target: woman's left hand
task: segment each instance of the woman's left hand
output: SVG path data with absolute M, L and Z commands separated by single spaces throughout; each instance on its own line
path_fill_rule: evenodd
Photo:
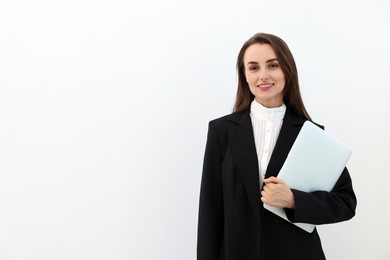
M 265 185 L 261 193 L 262 197 L 261 198 L 262 202 L 268 205 L 277 207 L 282 208 L 295 208 L 294 196 L 291 190 L 286 183 L 282 180 L 275 177 L 271 177 L 263 180 Z

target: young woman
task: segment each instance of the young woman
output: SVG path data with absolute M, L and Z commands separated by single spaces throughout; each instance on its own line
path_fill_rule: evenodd
M 303 104 L 299 88 L 297 69 L 292 54 L 284 41 L 275 35 L 260 33 L 250 38 L 242 47 L 237 58 L 238 82 L 237 95 L 233 113 L 210 122 L 205 153 L 200 196 L 197 260 L 320 260 L 325 258 L 320 239 L 316 229 L 309 233 L 263 208 L 263 204 L 284 208 L 290 221 L 317 224 L 333 223 L 347 220 L 355 216 L 356 200 L 348 170 L 345 168 L 332 191 L 317 191 L 308 193 L 292 189 L 277 176 L 304 122 L 311 119 Z

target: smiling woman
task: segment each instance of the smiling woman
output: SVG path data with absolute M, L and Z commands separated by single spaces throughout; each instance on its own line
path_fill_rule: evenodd
M 283 91 L 285 84 L 285 78 L 282 69 L 280 68 L 278 60 L 274 51 L 270 44 L 252 44 L 246 51 L 244 56 L 245 72 L 245 76 L 251 92 L 255 97 L 255 101 L 269 108 L 282 106 L 283 102 Z
M 198 233 L 198 260 L 219 260 L 223 259 L 238 260 L 314 260 L 325 259 L 319 235 L 316 229 L 311 233 L 305 231 L 264 209 L 263 204 L 284 208 L 289 221 L 316 224 L 328 224 L 347 220 L 355 216 L 356 198 L 348 170 L 345 168 L 332 191 L 317 191 L 308 193 L 289 188 L 288 184 L 276 177 L 305 121 L 311 120 L 304 106 L 299 89 L 298 74 L 292 54 L 282 39 L 270 34 L 259 33 L 250 38 L 242 47 L 237 59 L 238 87 L 234 113 L 210 122 L 203 167 L 200 199 Z

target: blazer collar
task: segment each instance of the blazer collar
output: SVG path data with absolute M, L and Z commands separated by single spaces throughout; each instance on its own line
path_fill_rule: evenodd
M 261 208 L 260 191 L 259 170 L 257 154 L 254 140 L 253 129 L 250 114 L 250 108 L 242 112 L 234 113 L 228 119 L 238 125 L 232 128 L 228 132 L 232 147 L 233 154 L 236 159 L 238 170 L 241 176 L 255 215 L 260 217 Z M 276 176 L 280 170 L 305 120 L 299 117 L 289 109 L 287 108 L 278 139 L 268 165 L 265 177 Z

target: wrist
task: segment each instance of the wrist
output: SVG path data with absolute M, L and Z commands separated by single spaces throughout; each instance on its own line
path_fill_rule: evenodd
M 290 190 L 290 197 L 289 204 L 289 208 L 294 209 L 295 207 L 295 201 L 293 192 Z

